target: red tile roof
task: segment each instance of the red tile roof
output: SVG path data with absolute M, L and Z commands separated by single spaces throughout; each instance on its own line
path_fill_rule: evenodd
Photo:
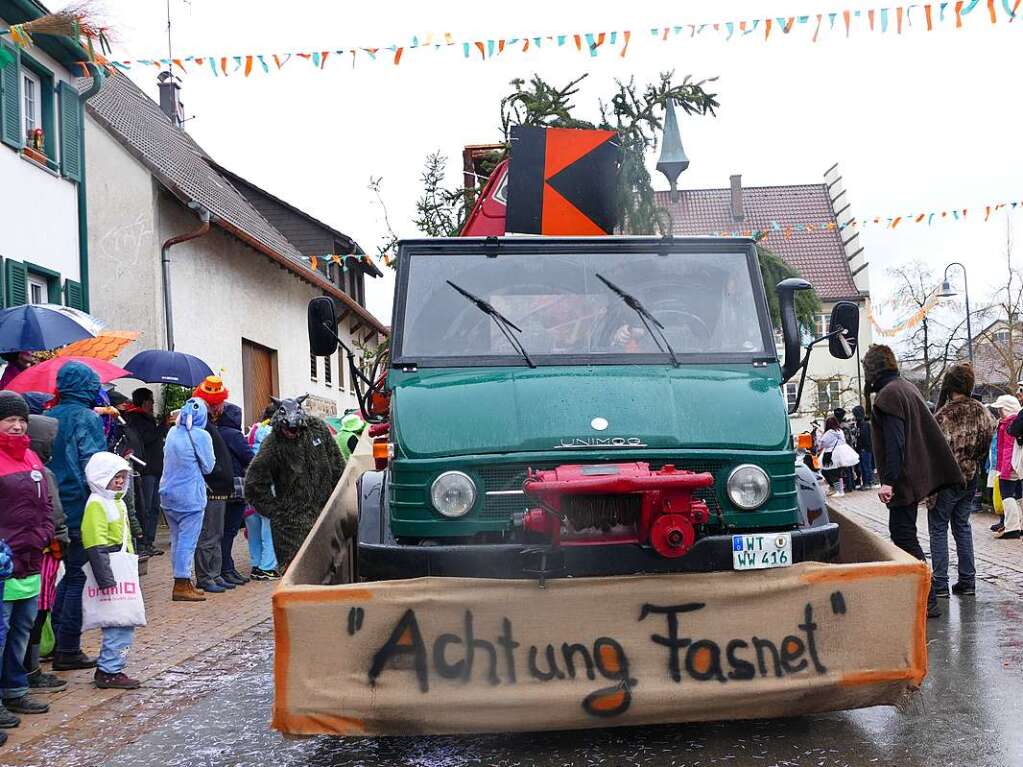
M 730 188 L 682 189 L 678 202 L 671 202 L 669 192 L 656 192 L 658 206 L 666 209 L 672 217 L 672 233 L 677 236 L 745 234 L 765 231 L 766 237 L 760 241 L 811 282 L 822 300 L 855 299 L 859 294 L 849 268 L 836 218 L 825 184 L 742 187 L 744 219 L 739 223 L 732 218 Z M 805 224 L 812 224 L 813 231 L 805 232 Z

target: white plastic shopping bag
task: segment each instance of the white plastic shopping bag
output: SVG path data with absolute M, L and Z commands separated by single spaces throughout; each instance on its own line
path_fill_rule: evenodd
M 82 597 L 83 622 L 81 630 L 106 627 L 134 627 L 146 625 L 145 610 L 138 572 L 138 556 L 127 551 L 129 529 L 125 518 L 121 550 L 109 554 L 111 571 L 117 583 L 113 588 L 99 589 L 90 562 L 84 565 L 86 581 Z
M 1012 469 L 1016 477 L 1023 477 L 1023 448 L 1017 440 L 1013 439 L 1013 446 L 1011 460 Z

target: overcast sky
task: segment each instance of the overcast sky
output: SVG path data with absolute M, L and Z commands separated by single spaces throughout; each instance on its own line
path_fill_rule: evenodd
M 721 108 L 717 117 L 685 117 L 680 124 L 691 166 L 679 179 L 682 187 L 726 186 L 730 173 L 741 173 L 745 185 L 819 182 L 829 165 L 839 162 L 858 218 L 967 207 L 968 222 L 867 229 L 864 234 L 875 302 L 891 298 L 893 286 L 886 269 L 919 258 L 938 269 L 957 259 L 970 266 L 970 298 L 979 304 L 1004 274 L 1006 213 L 982 224 L 984 204 L 1023 198 L 1019 53 L 1023 39 L 1023 21 L 991 25 L 982 2 L 958 32 L 948 23 L 927 34 L 919 6 L 912 27 L 897 37 L 893 10 L 887 36 L 867 33 L 863 17 L 846 40 L 840 16 L 833 32 L 825 18 L 819 42 L 811 43 L 816 13 L 872 6 L 858 1 L 836 6 L 819 0 L 791 0 L 594 3 L 518 0 L 514 3 L 332 2 L 325 0 L 171 0 L 174 56 L 376 47 L 449 32 L 457 40 L 631 29 L 634 35 L 625 59 L 606 46 L 595 59 L 567 45 L 520 53 L 517 47 L 492 60 L 464 59 L 460 47 L 406 51 L 398 67 L 384 51 L 378 61 L 332 57 L 321 71 L 299 58 L 268 75 L 213 77 L 206 69 L 184 77 L 182 94 L 191 135 L 221 164 L 356 238 L 371 253 L 385 232 L 381 210 L 367 186 L 370 177 L 383 177 L 382 191 L 393 226 L 401 236 L 415 236 L 412 220 L 424 156 L 439 149 L 452 158 L 451 185 L 458 182 L 462 146 L 499 140 L 498 102 L 511 79 L 536 73 L 557 84 L 587 72 L 591 75 L 578 99 L 579 115 L 596 118 L 596 99 L 612 90 L 614 78 L 652 81 L 664 69 L 701 78 L 716 75 Z M 118 37 L 114 58 L 166 57 L 166 0 L 105 0 L 104 7 Z M 784 37 L 776 27 L 765 44 L 762 31 L 727 42 L 711 33 L 691 40 L 686 32 L 665 42 L 650 37 L 649 27 L 761 17 L 811 14 L 810 23 Z M 390 277 L 368 286 L 369 309 L 390 322 Z M 131 76 L 154 96 L 157 69 L 135 66 Z M 904 311 L 883 312 L 890 321 Z M 667 188 L 659 173 L 654 184 Z

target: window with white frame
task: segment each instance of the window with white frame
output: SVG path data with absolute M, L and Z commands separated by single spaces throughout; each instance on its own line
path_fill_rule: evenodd
M 313 383 L 318 381 L 318 365 L 317 358 L 314 354 L 310 353 L 310 379 Z
M 819 414 L 828 414 L 841 405 L 841 383 L 840 379 L 835 378 L 816 382 L 818 391 L 817 402 L 817 409 Z
M 36 275 L 28 272 L 27 279 L 28 296 L 27 294 L 28 303 L 33 304 L 43 304 L 48 302 L 48 295 L 49 287 L 45 278 Z
M 22 100 L 23 126 L 25 143 L 28 144 L 35 129 L 42 126 L 42 90 L 40 78 L 35 73 L 22 69 Z
M 330 356 L 323 357 L 324 365 L 324 385 L 329 388 L 332 387 L 333 373 Z
M 1000 329 L 992 332 L 992 338 L 995 343 L 1007 343 L 1010 338 L 1010 331 L 1007 329 Z
M 815 331 L 818 338 L 825 335 L 829 332 L 830 324 L 830 314 L 817 314 L 815 317 Z
M 793 382 L 785 383 L 785 393 L 787 406 L 791 411 L 797 404 L 797 399 L 798 385 Z

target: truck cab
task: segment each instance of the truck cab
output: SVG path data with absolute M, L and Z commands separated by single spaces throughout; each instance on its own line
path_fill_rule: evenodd
M 838 553 L 838 525 L 805 525 L 809 510 L 801 508 L 787 407 L 781 384 L 798 370 L 801 345 L 790 290 L 780 290 L 787 360 L 779 356 L 754 241 L 739 238 L 521 237 L 413 239 L 400 242 L 387 388 L 390 402 L 387 467 L 362 475 L 359 485 L 357 572 L 361 580 L 386 580 L 429 575 L 537 579 L 780 567 L 805 560 L 831 561 Z

